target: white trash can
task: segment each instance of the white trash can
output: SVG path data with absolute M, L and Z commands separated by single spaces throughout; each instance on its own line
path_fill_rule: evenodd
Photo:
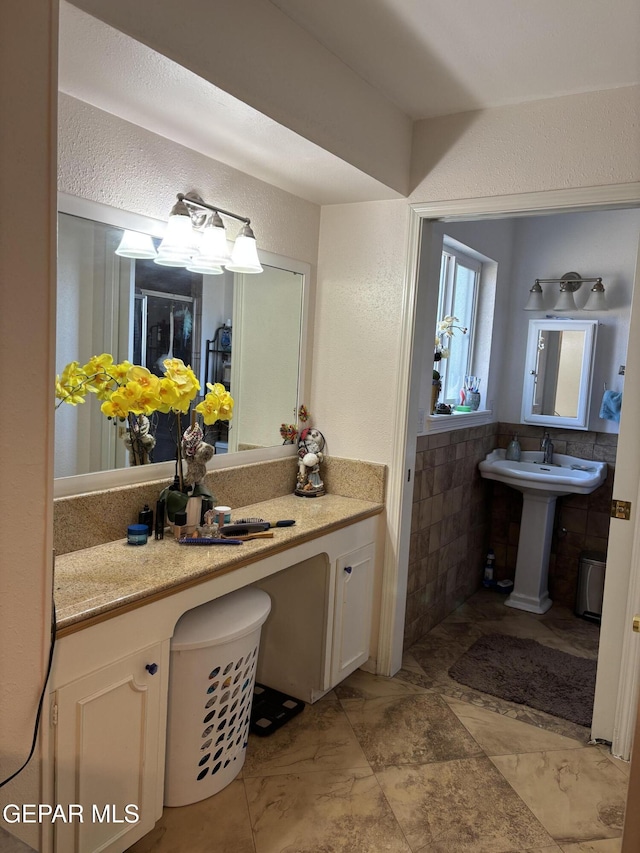
M 261 627 L 272 608 L 268 593 L 250 586 L 188 611 L 178 621 L 171 644 L 164 805 L 181 806 L 210 797 L 228 785 L 240 772 L 245 760 Z

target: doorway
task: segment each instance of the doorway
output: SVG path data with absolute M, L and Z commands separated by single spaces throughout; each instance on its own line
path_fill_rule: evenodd
M 458 221 L 485 220 L 490 218 L 635 207 L 640 203 L 640 186 L 636 185 L 594 188 L 412 206 L 407 293 L 408 308 L 404 320 L 406 348 L 401 357 L 412 365 L 410 387 L 400 394 L 406 416 L 404 445 L 397 449 L 394 466 L 398 479 L 397 516 L 399 524 L 396 589 L 406 588 L 410 538 L 413 477 L 407 478 L 407 470 L 415 471 L 416 413 L 418 408 L 420 373 L 414 366 L 422 363 L 423 341 L 422 329 L 435 327 L 435 312 L 428 313 L 428 287 L 424 275 L 429 266 L 431 249 L 424 237 L 434 221 Z M 609 571 L 603 613 L 603 637 L 592 736 L 612 742 L 616 721 L 626 706 L 636 704 L 623 697 L 620 687 L 633 681 L 635 699 L 635 678 L 631 677 L 637 664 L 638 651 L 625 636 L 624 627 L 630 579 L 637 571 L 638 558 L 634 554 L 632 571 L 632 549 L 636 520 L 635 513 L 626 528 L 612 519 L 609 552 Z M 625 464 L 618 467 L 615 489 L 617 498 L 635 501 L 640 470 L 640 460 L 633 441 L 633 420 L 640 408 L 635 391 L 636 382 L 628 381 L 618 447 Z M 395 622 L 386 626 L 387 636 L 381 638 L 381 650 L 388 638 L 392 666 L 399 658 L 398 650 L 402 647 L 402 620 L 396 610 Z M 640 347 L 640 323 L 637 309 L 631 316 L 629 341 L 627 381 L 633 372 L 634 354 Z M 628 737 L 618 728 L 615 733 L 620 746 L 613 753 L 625 758 L 625 740 L 630 746 L 630 731 Z M 629 601 L 629 607 L 638 606 L 639 602 Z M 387 564 L 387 573 L 394 570 Z

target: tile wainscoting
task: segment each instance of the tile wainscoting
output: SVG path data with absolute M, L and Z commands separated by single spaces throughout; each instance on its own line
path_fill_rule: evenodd
M 496 446 L 497 426 L 496 423 L 418 437 L 417 444 L 405 626 L 405 649 L 427 633 L 479 588 L 489 539 L 490 521 L 490 489 L 487 482 L 480 477 L 477 464 Z
M 497 482 L 484 480 L 479 476 L 478 463 L 495 447 L 505 447 L 517 431 L 523 450 L 538 450 L 545 428 L 520 424 L 492 423 L 418 438 L 413 502 L 405 631 L 405 649 L 427 633 L 480 587 L 487 549 L 492 546 L 496 554 L 495 580 L 514 577 L 522 506 L 521 494 Z M 609 516 L 618 435 L 588 431 L 550 429 L 555 451 L 609 463 L 607 481 L 591 495 L 571 495 L 558 499 L 549 578 L 551 599 L 572 609 L 575 601 L 580 553 L 584 551 L 607 551 Z

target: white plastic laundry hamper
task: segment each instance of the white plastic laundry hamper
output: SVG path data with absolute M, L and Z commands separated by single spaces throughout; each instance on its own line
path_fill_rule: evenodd
M 250 587 L 236 591 L 185 613 L 178 622 L 171 642 L 166 766 L 164 802 L 166 806 L 182 806 L 211 796 L 225 787 L 239 774 L 245 759 L 261 628 L 271 609 L 270 596 L 262 590 Z

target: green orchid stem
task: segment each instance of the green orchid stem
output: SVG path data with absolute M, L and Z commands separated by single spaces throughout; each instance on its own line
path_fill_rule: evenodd
M 181 492 L 184 492 L 183 460 L 182 453 L 182 438 L 181 417 L 180 412 L 176 412 L 177 424 L 177 448 L 178 468 L 179 486 Z

